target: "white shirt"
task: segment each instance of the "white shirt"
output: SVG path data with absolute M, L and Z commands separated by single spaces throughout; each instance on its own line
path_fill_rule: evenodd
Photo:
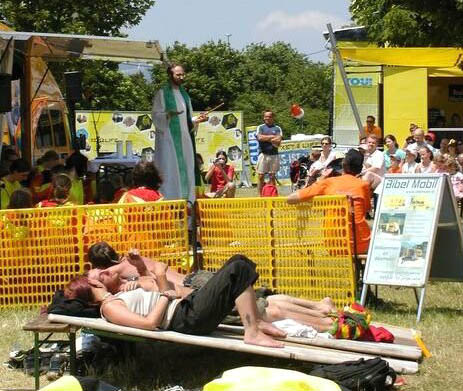
M 386 170 L 385 169 L 385 161 L 384 156 L 382 152 L 378 150 L 375 150 L 372 154 L 368 155 L 367 159 L 366 159 L 364 164 L 366 169 L 367 168 L 373 167 L 378 170 L 377 173 L 380 176 L 384 176 Z
M 401 173 L 408 174 L 415 173 L 417 165 L 418 164 L 414 161 L 410 163 L 406 162 L 402 165 Z

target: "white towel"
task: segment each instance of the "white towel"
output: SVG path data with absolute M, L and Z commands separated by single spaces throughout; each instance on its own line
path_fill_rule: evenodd
M 318 333 L 313 327 L 301 324 L 291 319 L 285 319 L 279 321 L 273 322 L 274 326 L 286 332 L 288 337 L 297 337 L 308 338 L 312 339 L 316 337 Z

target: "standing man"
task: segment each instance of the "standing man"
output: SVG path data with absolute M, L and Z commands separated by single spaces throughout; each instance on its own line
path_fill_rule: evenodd
M 371 115 L 368 115 L 366 119 L 366 124 L 364 128 L 365 137 L 367 137 L 370 135 L 375 135 L 378 140 L 378 141 L 382 139 L 382 129 L 378 126 L 375 123 L 375 117 Z
M 270 183 L 276 184 L 276 174 L 279 170 L 280 164 L 278 153 L 278 148 L 281 143 L 282 137 L 282 129 L 274 123 L 274 113 L 269 110 L 265 111 L 263 116 L 264 124 L 257 126 L 256 137 L 259 143 L 260 154 L 259 155 L 256 169 L 258 176 L 258 193 L 260 196 L 264 184 L 265 174 L 269 174 L 270 179 Z
M 174 64 L 167 68 L 169 79 L 168 83 L 159 90 L 154 97 L 152 117 L 156 128 L 154 161 L 163 179 L 163 183 L 160 190 L 166 200 L 183 199 L 194 202 L 196 197 L 196 185 L 200 186 L 200 173 L 195 161 L 195 130 L 198 124 L 207 120 L 206 115 L 202 114 L 192 119 L 192 107 L 190 97 L 182 86 L 185 76 L 184 68 L 180 65 Z

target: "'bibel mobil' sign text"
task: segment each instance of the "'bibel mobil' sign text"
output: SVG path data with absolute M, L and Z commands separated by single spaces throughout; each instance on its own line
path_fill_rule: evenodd
M 348 80 L 350 86 L 353 87 L 372 87 L 373 85 L 373 79 L 370 77 L 349 77 Z

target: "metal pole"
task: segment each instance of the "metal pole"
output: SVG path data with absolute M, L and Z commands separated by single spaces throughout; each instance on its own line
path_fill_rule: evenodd
M 327 24 L 331 45 L 331 49 L 336 60 L 345 88 L 352 109 L 359 131 L 360 136 L 364 137 L 365 135 L 360 117 L 350 85 L 349 85 L 343 62 L 338 49 L 337 44 L 333 30 L 331 24 Z

